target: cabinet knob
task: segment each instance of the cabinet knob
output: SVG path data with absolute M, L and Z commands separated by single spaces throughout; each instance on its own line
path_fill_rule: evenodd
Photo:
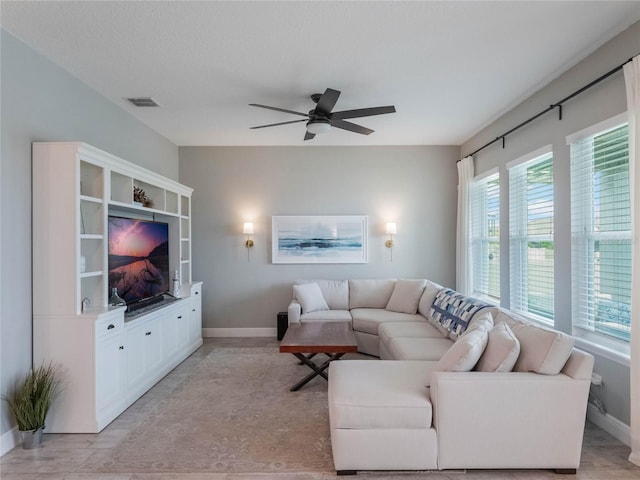
M 197 291 L 196 290 L 195 295 L 198 295 L 200 293 Z
M 121 350 L 124 350 L 124 346 L 120 345 L 122 346 L 119 346 L 120 351 Z
M 109 330 L 113 329 L 116 327 L 112 324 L 109 324 L 107 328 Z
M 196 311 L 195 307 L 193 310 L 192 308 L 192 312 L 195 312 Z
M 176 318 L 181 319 L 182 319 L 182 316 L 179 316 Z
M 147 336 L 151 335 L 151 333 L 153 332 L 149 331 L 144 334 Z

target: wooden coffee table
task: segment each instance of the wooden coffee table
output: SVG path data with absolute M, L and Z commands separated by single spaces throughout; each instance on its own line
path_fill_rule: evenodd
M 279 351 L 292 354 L 313 371 L 289 389 L 292 391 L 297 391 L 315 377 L 320 376 L 328 380 L 326 371 L 331 361 L 340 359 L 345 353 L 357 352 L 357 343 L 350 322 L 311 322 L 289 326 L 281 342 Z M 329 358 L 323 363 L 319 365 L 310 360 L 318 353 L 326 354 Z

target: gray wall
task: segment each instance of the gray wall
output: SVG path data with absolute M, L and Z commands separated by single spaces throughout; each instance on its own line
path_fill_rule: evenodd
M 570 163 L 569 148 L 566 144 L 566 136 L 606 119 L 626 111 L 626 97 L 623 73 L 619 72 L 566 104 L 563 109 L 563 120 L 559 122 L 557 112 L 551 112 L 506 138 L 506 148 L 502 149 L 499 142 L 477 154 L 475 158 L 476 175 L 494 167 L 499 167 L 501 182 L 501 217 L 505 222 L 508 218 L 508 174 L 504 164 L 545 145 L 552 144 L 554 157 L 555 203 L 555 321 L 556 327 L 566 332 L 571 333 Z M 462 145 L 461 152 L 466 155 L 597 78 L 640 52 L 640 22 L 633 25 L 531 97 L 503 116 Z M 595 371 L 602 375 L 604 388 L 604 402 L 610 415 L 629 425 L 629 368 L 596 354 Z M 509 279 L 508 247 L 501 250 L 501 279 Z M 501 287 L 502 304 L 508 307 L 509 283 L 503 281 Z M 508 229 L 503 222 L 501 244 L 508 245 Z
M 31 141 L 83 141 L 171 178 L 178 180 L 178 149 L 172 143 L 140 123 L 120 108 L 3 30 L 1 35 L 1 97 L 0 230 L 0 293 L 1 393 L 5 394 L 15 381 L 30 369 L 32 357 L 31 312 Z M 0 434 L 12 429 L 13 421 L 7 414 L 5 402 L 1 402 Z
M 299 279 L 335 279 L 388 277 L 427 278 L 453 287 L 455 279 L 455 232 L 458 147 L 306 147 L 180 147 L 180 180 L 195 189 L 193 197 L 193 277 L 205 282 L 203 290 L 203 323 L 205 328 L 275 328 L 277 311 L 285 311 L 290 300 L 292 283 Z M 369 264 L 343 265 L 271 265 L 271 215 L 330 215 L 334 214 L 367 214 L 369 219 Z M 384 226 L 387 221 L 396 221 L 398 230 L 392 263 L 385 242 Z M 243 221 L 253 221 L 256 232 L 249 262 L 241 231 Z

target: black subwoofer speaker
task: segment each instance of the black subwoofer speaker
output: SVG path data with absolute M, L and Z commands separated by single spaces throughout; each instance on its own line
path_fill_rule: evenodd
M 283 338 L 288 327 L 288 312 L 279 312 L 277 315 L 277 338 L 279 341 Z

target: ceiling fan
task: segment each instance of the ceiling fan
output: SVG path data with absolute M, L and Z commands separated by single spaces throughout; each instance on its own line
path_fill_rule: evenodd
M 375 131 L 344 120 L 347 119 L 392 113 L 396 112 L 395 107 L 391 106 L 375 107 L 341 111 L 337 112 L 331 112 L 337 102 L 341 92 L 333 89 L 327 88 L 323 94 L 315 94 L 311 95 L 311 99 L 316 103 L 316 107 L 307 113 L 303 113 L 280 108 L 257 104 L 248 104 L 252 106 L 283 112 L 306 117 L 305 119 L 277 123 L 253 127 L 250 129 L 256 129 L 302 122 L 307 122 L 304 140 L 309 140 L 314 138 L 316 134 L 328 132 L 333 127 L 338 128 L 365 135 L 371 134 Z

